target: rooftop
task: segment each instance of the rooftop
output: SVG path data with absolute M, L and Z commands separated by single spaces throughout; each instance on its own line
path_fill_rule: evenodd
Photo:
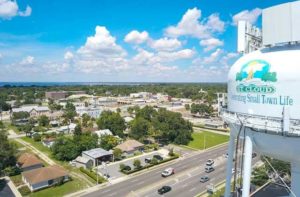
M 96 149 L 92 149 L 87 151 L 83 151 L 82 154 L 85 154 L 95 159 L 98 158 L 109 155 L 111 155 L 113 154 L 109 151 L 107 151 L 103 149 L 99 148 L 94 148 Z
M 56 165 L 52 166 L 50 166 L 36 169 L 24 172 L 22 174 L 27 181 L 31 184 L 34 184 L 58 178 L 64 176 L 68 175 L 68 172 L 64 169 L 63 168 Z
M 127 140 L 121 144 L 115 147 L 121 149 L 123 151 L 129 152 L 135 150 L 135 149 L 143 146 L 145 145 L 135 140 Z
M 24 153 L 18 158 L 17 162 L 20 168 L 24 168 L 40 164 L 42 164 L 44 163 L 33 154 L 29 153 Z

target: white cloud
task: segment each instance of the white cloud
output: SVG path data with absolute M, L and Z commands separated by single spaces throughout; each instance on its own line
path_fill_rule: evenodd
M 26 17 L 30 15 L 32 10 L 30 6 L 27 6 L 25 11 L 19 11 L 19 8 L 17 2 L 14 0 L 0 0 L 0 18 L 7 19 L 11 19 L 13 17 L 17 16 L 17 15 Z
M 148 40 L 149 36 L 148 32 L 145 31 L 141 32 L 136 31 L 138 30 L 134 30 L 132 31 L 126 35 L 124 41 L 128 43 L 139 44 L 141 44 Z
M 159 39 L 158 40 L 154 40 L 150 42 L 150 47 L 158 51 L 173 51 L 181 47 L 182 45 L 181 43 L 178 39 L 166 38 L 167 37 Z
M 209 64 L 215 62 L 219 59 L 223 52 L 223 50 L 222 50 L 219 48 L 217 49 L 207 57 L 203 58 L 203 64 Z
M 25 17 L 30 16 L 32 11 L 32 8 L 31 7 L 27 5 L 26 10 L 24 11 L 19 11 L 19 15 Z
M 205 20 L 200 21 L 201 17 L 201 10 L 197 9 L 198 8 L 194 8 L 192 9 L 188 9 L 186 13 L 185 13 L 180 21 L 176 26 L 172 26 L 168 27 L 165 31 L 166 35 L 173 37 L 177 37 L 181 36 L 186 35 L 201 39 L 205 38 L 209 38 L 211 37 L 213 32 L 223 32 L 225 27 L 225 22 L 221 21 L 218 14 L 213 14 L 208 17 L 208 19 L 203 19 Z
M 244 10 L 236 14 L 232 17 L 233 23 L 235 25 L 237 25 L 238 21 L 242 20 L 247 21 L 252 24 L 255 24 L 258 18 L 261 14 L 262 13 L 262 9 L 258 8 L 256 8 L 252 10 Z
M 64 59 L 67 60 L 72 60 L 74 58 L 74 54 L 72 52 L 68 51 L 64 54 Z
M 200 45 L 204 47 L 205 47 L 204 50 L 205 51 L 209 51 L 216 48 L 216 47 L 223 46 L 224 43 L 222 43 L 224 42 L 216 38 L 208 38 L 210 39 L 202 40 L 200 41 Z
M 25 58 L 21 60 L 20 64 L 23 65 L 32 65 L 34 62 L 34 57 L 32 56 L 29 56 L 25 57 Z
M 77 52 L 81 55 L 86 58 L 93 58 L 112 57 L 116 57 L 125 56 L 126 54 L 122 47 L 116 44 L 116 38 L 110 35 L 110 32 L 103 26 L 96 26 L 95 32 L 96 31 L 95 35 L 93 36 L 88 37 L 86 42 L 84 46 L 80 47 Z

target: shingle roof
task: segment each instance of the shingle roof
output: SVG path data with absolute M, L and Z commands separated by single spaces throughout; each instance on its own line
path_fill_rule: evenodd
M 17 162 L 20 168 L 24 168 L 40 164 L 43 164 L 43 162 L 34 155 L 30 153 L 24 153 L 18 158 Z
M 128 152 L 133 151 L 137 148 L 144 146 L 145 145 L 135 140 L 127 140 L 121 144 L 115 147 L 121 149 L 123 151 Z
M 64 169 L 63 168 L 56 165 L 52 166 L 50 166 L 36 169 L 28 171 L 22 173 L 22 176 L 26 179 L 28 183 L 32 185 L 33 184 L 39 183 L 45 181 L 51 180 L 68 175 L 68 172 Z

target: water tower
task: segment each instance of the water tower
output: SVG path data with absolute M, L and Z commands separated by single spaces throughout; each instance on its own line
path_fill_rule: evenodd
M 228 153 L 228 159 L 226 177 L 226 186 L 225 197 L 229 197 L 232 174 L 233 158 L 236 147 L 237 139 L 241 139 L 244 143 L 242 165 L 242 174 L 243 178 L 242 189 L 242 197 L 249 197 L 251 171 L 252 153 L 253 149 L 259 153 L 268 156 L 291 163 L 291 196 L 300 196 L 300 42 L 300 0 L 295 2 L 283 4 L 268 8 L 263 10 L 262 21 L 262 36 L 258 29 L 244 22 L 239 23 L 239 33 L 238 50 L 245 53 L 231 68 L 228 75 L 228 109 L 221 114 L 230 127 L 231 131 Z

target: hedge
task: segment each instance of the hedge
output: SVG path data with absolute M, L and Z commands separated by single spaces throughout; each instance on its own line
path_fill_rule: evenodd
M 80 171 L 84 173 L 94 180 L 97 181 L 97 174 L 95 172 L 87 170 L 82 167 L 78 168 L 80 169 Z M 98 176 L 98 183 L 101 183 L 106 182 L 106 179 L 99 175 Z
M 141 168 L 130 170 L 132 171 L 120 171 L 123 173 L 127 175 L 140 171 L 146 169 L 153 167 L 153 166 L 161 164 L 175 159 L 179 158 L 179 156 L 175 154 L 174 156 L 167 159 L 165 159 L 161 161 L 160 161 L 156 164 L 148 164 L 144 166 L 142 166 Z
M 27 187 L 29 186 L 23 186 L 19 188 L 18 189 L 18 190 L 21 194 L 22 196 L 26 196 L 30 194 L 31 192 L 29 188 Z

